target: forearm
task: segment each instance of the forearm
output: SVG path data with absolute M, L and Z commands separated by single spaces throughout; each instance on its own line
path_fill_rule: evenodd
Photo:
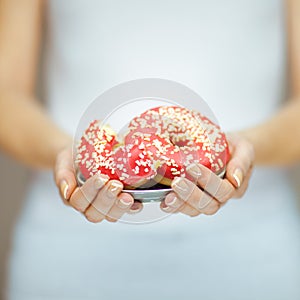
M 260 165 L 283 165 L 292 164 L 300 161 L 300 102 L 298 99 L 291 101 L 281 110 L 275 116 L 264 123 L 253 128 L 239 132 L 253 144 L 255 151 L 255 164 Z
M 54 164 L 57 153 L 71 141 L 71 137 L 58 128 L 50 119 L 45 112 L 42 106 L 34 99 L 28 99 L 32 96 L 20 93 L 8 91 L 2 91 L 0 94 L 0 147 L 6 152 L 18 160 L 32 167 L 43 168 L 52 168 Z

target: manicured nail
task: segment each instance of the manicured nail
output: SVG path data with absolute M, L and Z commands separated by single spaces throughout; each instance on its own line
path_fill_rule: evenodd
M 189 187 L 184 178 L 178 177 L 177 177 L 173 180 L 172 185 L 172 187 L 176 193 L 183 197 L 184 198 L 189 191 Z
M 60 184 L 60 186 L 61 192 L 65 200 L 68 200 L 68 192 L 69 186 L 67 182 L 65 181 L 67 180 L 62 180 Z
M 175 210 L 172 208 L 170 207 L 165 204 L 163 204 L 165 205 L 161 207 L 163 211 L 165 211 L 167 213 L 171 212 L 173 210 L 171 209 Z
M 243 173 L 241 169 L 239 168 L 238 168 L 234 171 L 233 176 L 236 182 L 238 189 L 241 185 L 243 180 Z
M 111 182 L 109 189 L 109 193 L 108 194 L 110 198 L 113 198 L 117 196 L 122 189 L 123 187 L 124 186 L 120 183 L 116 182 Z
M 130 209 L 130 213 L 136 213 L 140 211 L 141 209 L 140 203 L 138 202 L 134 202 L 131 207 Z
M 94 185 L 95 189 L 100 189 L 108 182 L 109 178 L 107 175 L 99 174 L 98 174 L 94 181 Z
M 162 209 L 166 209 L 169 208 L 165 202 L 166 201 L 162 201 L 161 205 Z
M 175 206 L 175 205 L 177 201 L 177 197 L 173 197 L 175 198 L 167 198 L 165 199 L 165 203 L 168 207 L 171 206 L 171 207 Z
M 186 168 L 186 171 L 192 175 L 192 176 L 197 178 L 201 176 L 201 170 L 199 166 L 196 164 L 194 163 L 190 165 Z
M 122 205 L 126 207 L 127 207 L 133 204 L 132 200 L 127 198 L 122 198 L 119 200 Z

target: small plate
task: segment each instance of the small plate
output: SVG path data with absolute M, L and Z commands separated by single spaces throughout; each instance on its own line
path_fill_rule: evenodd
M 123 192 L 131 194 L 134 199 L 136 200 L 144 203 L 149 202 L 160 202 L 165 199 L 165 198 L 172 190 L 172 188 L 152 188 L 154 189 L 149 189 L 145 190 L 141 189 L 129 190 L 124 189 Z
M 159 184 L 157 185 L 151 189 L 125 189 L 121 191 L 132 195 L 133 198 L 137 201 L 144 202 L 142 203 L 153 202 L 160 202 L 165 199 L 165 198 L 172 190 L 173 189 Z M 78 181 L 80 184 L 84 184 L 85 180 L 83 176 L 80 172 L 77 172 L 77 177 Z M 226 170 L 224 169 L 217 175 L 222 178 L 223 178 L 225 174 Z

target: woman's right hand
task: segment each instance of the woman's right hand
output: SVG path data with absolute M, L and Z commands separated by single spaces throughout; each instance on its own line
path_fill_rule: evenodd
M 101 222 L 106 219 L 111 222 L 115 222 L 122 217 L 123 214 L 128 213 L 138 213 L 142 208 L 142 204 L 138 202 L 135 202 L 131 195 L 122 192 L 123 184 L 116 180 L 109 180 L 108 176 L 101 174 L 97 174 L 90 178 L 80 187 L 77 185 L 76 176 L 73 164 L 72 153 L 72 146 L 68 146 L 60 152 L 57 156 L 54 171 L 54 177 L 61 196 L 65 204 L 71 206 L 78 211 L 84 214 L 88 221 L 95 223 Z

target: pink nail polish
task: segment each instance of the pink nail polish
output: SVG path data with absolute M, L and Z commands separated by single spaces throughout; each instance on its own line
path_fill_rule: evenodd
M 172 199 L 168 198 L 166 199 L 165 202 L 167 206 L 174 206 L 177 201 L 177 199 L 175 196 L 174 198 L 170 198 Z
M 122 205 L 127 206 L 134 204 L 133 203 L 131 199 L 123 198 L 121 198 L 120 201 L 122 204 Z

